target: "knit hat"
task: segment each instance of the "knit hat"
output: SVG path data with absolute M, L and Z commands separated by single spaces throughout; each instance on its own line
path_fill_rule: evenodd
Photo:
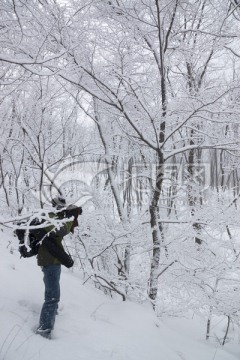
M 51 202 L 53 207 L 54 207 L 58 210 L 63 209 L 66 205 L 66 201 L 62 196 L 58 196 L 54 198 L 53 198 Z

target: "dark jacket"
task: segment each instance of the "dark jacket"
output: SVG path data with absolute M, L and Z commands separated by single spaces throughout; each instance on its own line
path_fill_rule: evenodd
M 69 268 L 69 267 L 73 266 L 73 261 L 70 255 L 66 253 L 63 247 L 62 242 L 64 236 L 70 233 L 71 229 L 72 229 L 73 221 L 68 221 L 59 229 L 55 229 L 53 225 L 49 226 L 45 229 L 46 235 L 43 239 L 41 244 L 39 248 L 37 258 L 39 266 L 45 266 L 53 264 L 57 265 L 62 264 Z

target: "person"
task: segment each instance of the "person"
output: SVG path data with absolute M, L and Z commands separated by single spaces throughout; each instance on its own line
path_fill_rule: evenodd
M 69 268 L 73 266 L 73 260 L 69 254 L 65 252 L 62 243 L 63 238 L 68 234 L 74 232 L 74 228 L 78 226 L 78 217 L 82 212 L 81 207 L 70 205 L 64 209 L 65 202 L 60 199 L 54 199 L 52 203 L 58 211 L 54 214 L 50 214 L 53 218 L 60 219 L 69 219 L 69 221 L 64 221 L 62 226 L 58 229 L 51 225 L 45 228 L 44 227 L 45 234 L 39 247 L 37 258 L 38 265 L 42 268 L 44 285 L 45 285 L 44 302 L 40 314 L 39 325 L 36 330 L 36 333 L 46 338 L 51 339 L 51 333 L 54 327 L 56 315 L 60 298 L 60 284 L 61 264 Z

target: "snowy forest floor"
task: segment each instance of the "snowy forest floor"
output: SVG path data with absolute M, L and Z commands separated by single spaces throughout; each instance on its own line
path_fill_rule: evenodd
M 59 314 L 57 317 L 52 340 L 48 340 L 34 334 L 33 330 L 38 324 L 39 313 L 42 305 L 44 292 L 41 269 L 36 265 L 36 258 L 20 259 L 17 251 L 11 252 L 10 238 L 1 231 L 0 252 L 1 256 L 0 267 L 0 360 L 7 360 L 136 360 L 235 360 L 240 358 L 240 346 L 237 331 L 231 333 L 229 341 L 223 348 L 214 338 L 208 343 L 204 340 L 206 323 L 203 319 L 196 317 L 185 317 L 157 318 L 149 306 L 137 304 L 129 301 L 124 302 L 108 297 L 87 283 L 83 287 L 81 275 L 75 268 L 73 272 L 62 267 L 61 286 L 61 301 Z M 223 336 L 225 329 L 220 320 L 219 336 Z M 12 243 L 17 247 L 16 240 Z

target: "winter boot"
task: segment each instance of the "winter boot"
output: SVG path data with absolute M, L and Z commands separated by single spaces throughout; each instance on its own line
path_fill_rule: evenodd
M 51 329 L 44 329 L 41 327 L 40 327 L 36 330 L 36 334 L 38 334 L 45 338 L 50 339 L 51 339 Z

